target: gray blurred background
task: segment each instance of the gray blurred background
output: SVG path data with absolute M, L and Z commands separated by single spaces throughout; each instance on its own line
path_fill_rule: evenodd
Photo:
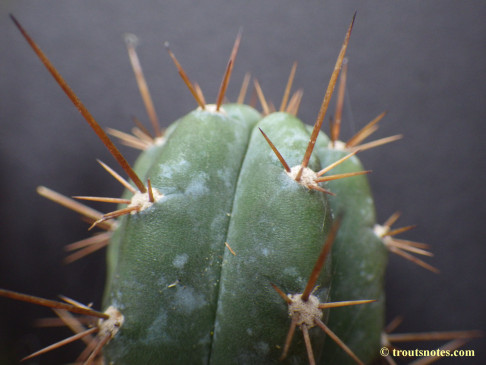
M 67 266 L 61 263 L 64 245 L 88 236 L 87 225 L 79 220 L 77 215 L 38 196 L 34 190 L 40 183 L 67 195 L 118 196 L 122 189 L 95 161 L 97 157 L 115 167 L 114 161 L 24 41 L 7 14 L 13 13 L 40 45 L 101 125 L 129 131 L 131 114 L 148 123 L 123 42 L 123 33 L 132 32 L 140 38 L 139 54 L 161 120 L 166 125 L 195 107 L 195 103 L 183 84 L 162 44 L 167 40 L 191 78 L 200 84 L 208 101 L 214 100 L 235 36 L 242 26 L 243 38 L 227 97 L 234 100 L 246 70 L 259 79 L 267 98 L 278 104 L 292 63 L 299 62 L 294 88 L 305 88 L 299 115 L 308 124 L 313 124 L 348 24 L 357 9 L 357 18 L 348 51 L 349 70 L 342 136 L 346 139 L 383 110 L 389 111 L 376 138 L 403 132 L 405 139 L 360 155 L 366 167 L 373 170 L 371 181 L 380 223 L 397 210 L 403 212 L 397 226 L 417 224 L 418 228 L 400 237 L 431 244 L 436 257 L 428 261 L 442 270 L 439 276 L 396 257 L 390 258 L 387 280 L 388 321 L 398 315 L 405 316 L 399 331 L 486 329 L 485 298 L 485 256 L 484 221 L 486 217 L 485 188 L 486 3 L 478 1 L 298 1 L 280 0 L 254 1 L 191 1 L 121 0 L 117 1 L 23 0 L 0 3 L 0 212 L 0 287 L 54 299 L 59 293 L 99 308 L 104 282 L 104 252 Z M 34 319 L 51 315 L 48 309 L 0 299 L 0 364 L 14 364 L 21 357 L 68 335 L 70 331 L 33 328 Z M 83 346 L 71 345 L 27 364 L 58 364 L 72 361 Z M 476 350 L 476 358 L 444 360 L 444 364 L 486 364 L 485 339 L 477 339 L 464 346 Z M 122 146 L 123 152 L 131 162 L 137 153 Z M 409 348 L 434 349 L 441 344 L 432 343 Z M 95 205 L 99 210 L 108 211 L 112 206 Z

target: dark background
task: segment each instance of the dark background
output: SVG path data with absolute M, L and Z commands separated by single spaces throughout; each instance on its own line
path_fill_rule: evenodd
M 115 127 L 128 132 L 133 114 L 148 122 L 121 37 L 128 31 L 137 34 L 141 40 L 138 50 L 160 118 L 166 125 L 196 106 L 162 46 L 167 40 L 192 79 L 199 82 L 208 100 L 214 100 L 238 28 L 243 27 L 243 38 L 228 95 L 235 100 L 244 72 L 249 71 L 258 78 L 268 98 L 278 105 L 293 60 L 299 62 L 294 88 L 304 87 L 300 118 L 313 124 L 347 27 L 355 10 L 359 11 L 348 50 L 349 66 L 343 137 L 347 137 L 384 110 L 389 110 L 377 138 L 403 132 L 404 140 L 361 154 L 365 166 L 373 170 L 371 181 L 380 223 L 398 209 L 403 214 L 397 225 L 418 224 L 417 228 L 401 237 L 431 244 L 436 257 L 428 261 L 442 270 L 438 276 L 397 257 L 390 258 L 387 280 L 388 320 L 402 314 L 405 319 L 400 331 L 486 329 L 484 221 L 486 214 L 485 191 L 486 53 L 486 3 L 478 1 L 298 1 L 282 0 L 252 1 L 185 1 L 128 0 L 120 1 L 23 0 L 0 3 L 0 220 L 0 287 L 50 298 L 63 294 L 99 308 L 104 281 L 104 253 L 100 253 L 68 266 L 62 265 L 63 245 L 87 237 L 87 225 L 79 221 L 77 215 L 36 195 L 35 189 L 40 183 L 67 195 L 118 196 L 122 188 L 94 161 L 97 157 L 115 167 L 111 157 L 27 45 L 7 15 L 11 11 L 29 31 L 103 127 Z M 0 298 L 0 353 L 16 354 L 9 359 L 0 357 L 0 363 L 11 364 L 19 357 L 68 335 L 68 330 L 32 329 L 33 319 L 51 315 L 49 310 Z M 464 347 L 476 350 L 476 357 L 442 361 L 446 364 L 486 364 L 485 339 L 476 339 Z M 81 348 L 72 345 L 28 364 L 70 362 Z M 131 162 L 137 156 L 131 149 L 121 148 Z M 436 343 L 410 346 L 425 349 L 438 348 Z M 97 206 L 104 211 L 113 207 Z

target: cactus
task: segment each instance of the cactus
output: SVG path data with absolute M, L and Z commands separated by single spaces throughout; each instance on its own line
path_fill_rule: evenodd
M 269 108 L 256 83 L 264 111 L 263 115 L 248 105 L 222 103 L 240 41 L 238 35 L 215 106 L 207 104 L 197 86 L 191 83 L 173 54 L 169 52 L 199 106 L 169 127 L 164 136 L 154 123 L 156 139 L 139 128 L 135 138 L 111 131 L 123 140 L 144 150 L 132 169 L 118 150 L 17 21 L 13 18 L 22 33 L 132 181 L 127 182 L 107 166 L 102 165 L 128 189 L 122 198 L 76 197 L 80 199 L 119 203 L 119 209 L 103 215 L 45 188 L 38 189 L 40 194 L 78 211 L 92 221 L 92 226 L 108 231 L 88 240 L 91 247 L 108 245 L 106 286 L 101 313 L 74 303 L 47 302 L 2 289 L 1 295 L 100 318 L 93 327 L 72 337 L 69 341 L 97 333 L 82 360 L 91 364 L 103 354 L 108 363 L 123 364 L 157 363 L 192 364 L 311 363 L 370 363 L 379 357 L 379 348 L 384 345 L 384 293 L 383 284 L 388 248 L 435 272 L 433 267 L 406 252 L 428 253 L 413 243 L 394 240 L 391 236 L 403 231 L 390 229 L 396 215 L 382 226 L 376 224 L 373 202 L 365 171 L 355 154 L 365 147 L 359 145 L 382 116 L 378 118 L 346 145 L 338 141 L 338 123 L 334 122 L 330 139 L 320 130 L 342 66 L 354 19 L 349 28 L 314 127 L 304 125 L 297 117 L 299 92 L 288 105 L 285 97 L 279 112 Z M 470 338 L 478 333 L 467 332 L 459 335 Z M 303 336 L 293 335 L 298 326 Z M 144 98 L 150 110 L 150 96 Z M 136 58 L 129 43 L 132 61 Z M 392 136 L 383 143 L 398 139 Z

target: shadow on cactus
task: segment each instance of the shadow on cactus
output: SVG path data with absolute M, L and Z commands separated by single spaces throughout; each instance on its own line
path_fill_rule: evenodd
M 438 270 L 415 255 L 431 255 L 426 245 L 393 238 L 412 227 L 390 229 L 399 216 L 395 214 L 382 225 L 376 224 L 374 206 L 365 171 L 356 155 L 360 151 L 396 140 L 401 136 L 394 136 L 368 143 L 361 143 L 376 130 L 383 112 L 346 143 L 338 141 L 346 77 L 346 52 L 354 19 L 348 29 L 314 126 L 306 126 L 296 117 L 303 91 L 291 92 L 296 63 L 292 68 L 279 110 L 267 102 L 259 84 L 255 79 L 255 92 L 262 106 L 263 113 L 244 103 L 250 77 L 246 76 L 236 104 L 224 101 L 242 34 L 237 35 L 215 104 L 207 104 L 200 87 L 191 81 L 167 44 L 167 49 L 181 76 L 198 104 L 198 108 L 173 123 L 166 131 L 162 131 L 137 55 L 134 35 L 126 37 L 129 56 L 153 129 L 151 133 L 137 120 L 132 134 L 110 129 L 109 133 L 142 153 L 132 168 L 40 49 L 16 20 L 11 17 L 35 52 L 128 176 L 128 181 L 104 163 L 99 163 L 127 189 L 122 198 L 77 196 L 71 199 L 44 187 L 37 188 L 40 194 L 79 213 L 91 223 L 91 228 L 105 231 L 68 246 L 67 263 L 107 246 L 107 279 L 103 302 L 104 312 L 99 312 L 67 298 L 61 303 L 1 289 L 0 295 L 53 308 L 63 322 L 75 332 L 73 336 L 26 357 L 31 358 L 78 339 L 86 341 L 86 350 L 77 358 L 76 363 L 151 364 L 369 364 L 379 358 L 381 348 L 392 348 L 391 342 L 414 339 L 451 339 L 446 345 L 451 351 L 463 344 L 466 339 L 480 335 L 477 331 L 455 332 L 409 336 L 388 334 L 395 325 L 385 327 L 385 296 L 383 285 L 388 251 L 396 253 L 431 271 Z M 320 130 L 342 68 L 336 110 L 329 138 Z M 105 215 L 82 204 L 78 200 L 98 201 L 117 204 L 117 208 Z M 80 314 L 92 319 L 87 322 L 69 313 Z M 432 362 L 433 358 L 423 358 L 422 363 Z M 385 356 L 387 363 L 394 363 L 390 356 Z

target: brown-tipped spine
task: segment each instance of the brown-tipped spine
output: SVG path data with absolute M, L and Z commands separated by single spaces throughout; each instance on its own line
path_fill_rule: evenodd
M 63 90 L 71 101 L 101 140 L 106 147 L 142 193 L 146 193 L 146 188 L 120 152 L 94 118 L 60 74 L 47 57 L 13 15 L 9 15 L 19 30 L 43 64 L 51 74 L 59 85 Z
M 307 301 L 312 291 L 324 265 L 326 259 L 330 252 L 339 228 L 340 224 L 340 219 L 338 218 L 333 224 L 325 242 L 322 248 L 306 286 L 303 292 L 301 297 L 303 301 Z
M 205 103 L 200 97 L 194 86 L 191 82 L 189 78 L 179 62 L 178 61 L 173 52 L 170 50 L 168 41 L 167 43 L 166 41 L 164 45 L 169 54 L 177 69 L 179 74 L 188 88 L 194 98 L 201 109 L 205 110 Z
M 221 105 L 223 101 L 232 72 L 236 58 L 239 46 L 241 39 L 242 31 L 241 28 L 235 40 L 228 64 L 218 93 L 216 104 L 216 111 L 219 111 Z
M 330 100 L 332 96 L 342 65 L 355 19 L 357 13 L 355 13 L 352 20 L 347 32 L 337 60 L 329 83 L 315 123 L 307 149 L 302 162 L 302 166 L 307 167 L 313 150 L 317 139 L 318 134 L 320 130 L 328 108 Z

